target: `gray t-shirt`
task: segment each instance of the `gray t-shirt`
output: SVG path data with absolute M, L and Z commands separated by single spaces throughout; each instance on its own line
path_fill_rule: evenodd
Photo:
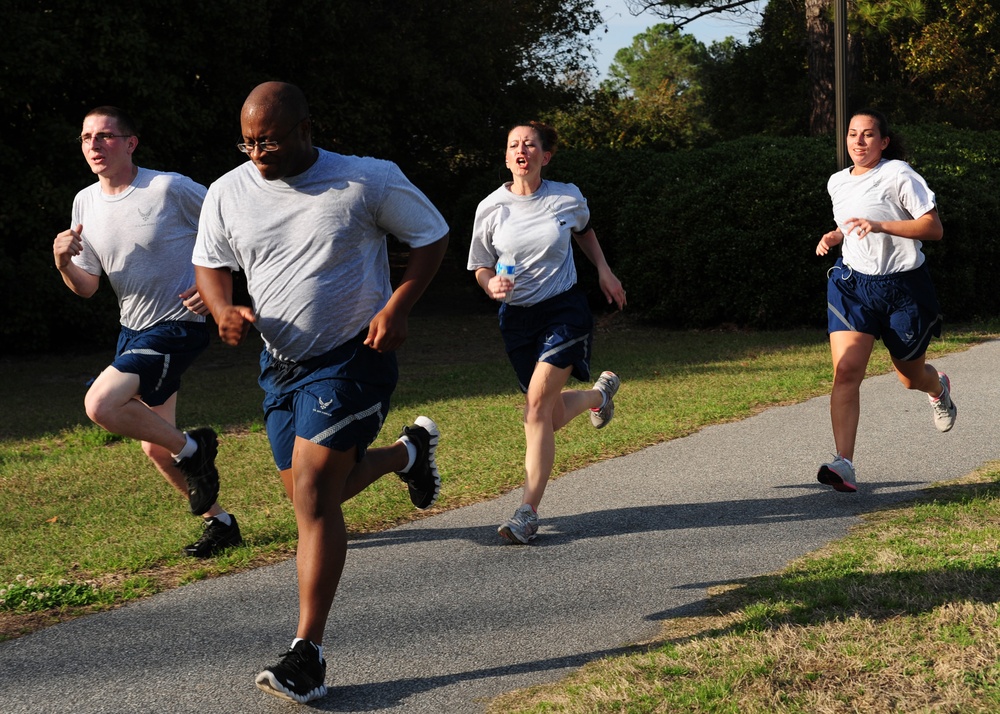
M 118 298 L 121 324 L 129 329 L 142 330 L 168 320 L 204 322 L 205 318 L 189 311 L 182 303 L 179 294 L 194 285 L 194 272 L 191 260 L 205 188 L 184 175 L 139 168 L 135 179 L 125 192 L 113 196 L 103 193 L 98 182 L 82 190 L 75 197 L 72 212 L 72 227 L 82 224 L 83 251 L 72 259 L 76 265 L 92 275 L 106 274 Z
M 508 303 L 519 306 L 532 305 L 569 290 L 577 281 L 572 246 L 572 234 L 581 232 L 589 224 L 590 212 L 586 200 L 575 185 L 544 180 L 539 189 L 529 196 L 512 194 L 509 182 L 501 186 L 480 202 L 476 212 L 467 268 L 471 270 L 495 267 L 498 261 L 515 266 L 514 276 L 515 286 Z
M 843 260 L 855 270 L 868 275 L 883 275 L 912 270 L 922 265 L 925 259 L 921 241 L 895 236 L 885 233 L 870 233 L 860 240 L 856 233 L 847 235 L 842 225 L 851 218 L 862 218 L 879 221 L 909 220 L 922 216 L 935 208 L 935 196 L 923 178 L 904 161 L 883 159 L 876 167 L 860 175 L 853 175 L 848 168 L 833 174 L 828 181 L 828 190 L 832 199 L 834 219 L 845 235 L 841 245 Z
M 344 156 L 319 149 L 317 161 L 304 173 L 281 180 L 266 181 L 249 160 L 210 185 L 202 213 L 193 262 L 198 266 L 244 270 L 259 329 L 269 352 L 280 359 L 300 361 L 329 351 L 357 335 L 385 305 L 391 295 L 386 237 L 389 233 L 413 249 L 442 240 L 449 228 L 432 203 L 406 178 L 394 163 L 365 157 Z

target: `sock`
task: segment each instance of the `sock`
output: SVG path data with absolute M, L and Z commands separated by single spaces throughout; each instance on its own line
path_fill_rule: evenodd
M 840 458 L 853 468 L 853 464 L 852 460 L 848 459 L 845 457 L 841 456 Z
M 223 512 L 213 517 L 223 523 L 227 527 L 232 525 L 232 520 L 231 515 L 224 511 Z
M 197 450 L 197 442 L 194 441 L 190 435 L 185 432 L 184 433 L 187 442 L 180 452 L 172 455 L 175 461 L 178 462 L 183 459 L 192 456 Z
M 399 470 L 398 473 L 408 473 L 414 464 L 417 456 L 417 448 L 407 437 L 403 437 L 398 440 L 405 445 L 408 455 L 408 462 L 405 468 Z
M 323 647 L 314 643 L 311 643 L 316 647 L 318 651 L 320 660 L 323 661 Z M 295 648 L 294 647 L 298 642 L 307 641 L 302 638 L 297 637 L 293 639 L 291 647 Z

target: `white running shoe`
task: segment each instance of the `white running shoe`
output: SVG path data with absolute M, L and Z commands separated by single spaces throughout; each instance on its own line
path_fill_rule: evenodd
M 950 389 L 950 381 L 947 375 L 941 372 L 938 372 L 939 379 L 943 390 L 937 399 L 928 395 L 929 400 L 933 410 L 933 417 L 936 428 L 941 432 L 948 432 L 954 425 L 957 415 L 957 407 L 951 398 Z
M 816 479 L 821 483 L 832 486 L 836 491 L 852 493 L 857 492 L 855 471 L 852 464 L 838 454 L 832 462 L 821 464 Z
M 526 544 L 535 538 L 538 530 L 538 516 L 530 504 L 522 504 L 515 512 L 512 518 L 498 528 L 498 533 L 514 544 Z
M 614 404 L 613 399 L 620 386 L 621 380 L 617 375 L 609 371 L 603 371 L 592 388 L 602 392 L 606 397 L 604 406 L 599 408 L 594 408 L 590 410 L 590 418 L 592 425 L 596 428 L 600 429 L 606 426 L 612 419 L 614 415 Z

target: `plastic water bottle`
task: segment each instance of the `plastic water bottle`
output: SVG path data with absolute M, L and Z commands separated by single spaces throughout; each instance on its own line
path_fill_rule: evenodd
M 508 278 L 513 285 L 515 278 L 515 264 L 511 261 L 507 259 L 501 258 L 496 267 L 496 275 Z M 503 302 L 509 303 L 512 297 L 513 287 L 511 287 L 507 292 Z

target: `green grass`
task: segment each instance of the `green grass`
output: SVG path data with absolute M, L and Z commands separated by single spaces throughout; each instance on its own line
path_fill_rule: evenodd
M 777 575 L 753 579 L 716 593 L 717 613 L 669 622 L 663 640 L 630 656 L 590 665 L 568 681 L 496 703 L 496 711 L 556 712 L 779 711 L 889 711 L 885 680 L 916 679 L 946 702 L 957 695 L 959 707 L 937 709 L 925 691 L 911 693 L 928 711 L 988 711 L 997 701 L 998 661 L 986 641 L 998 642 L 996 592 L 996 474 L 986 473 L 977 483 L 938 492 L 936 498 L 893 513 L 897 520 L 873 518 L 870 528 Z M 182 557 L 180 547 L 198 536 L 197 520 L 186 514 L 186 504 L 154 471 L 135 442 L 111 436 L 87 422 L 82 404 L 87 382 L 106 364 L 109 355 L 3 361 L 7 381 L 0 421 L 0 589 L 0 638 L 7 638 L 73 615 L 113 606 L 180 584 L 261 565 L 294 554 L 295 520 L 275 472 L 260 417 L 260 391 L 256 384 L 258 342 L 234 350 L 215 344 L 186 376 L 177 413 L 180 426 L 213 425 L 220 433 L 221 504 L 239 516 L 247 545 L 205 562 Z M 614 428 L 597 432 L 578 418 L 557 436 L 556 474 L 690 433 L 707 425 L 743 418 L 770 406 L 791 403 L 830 392 L 831 366 L 825 334 L 819 329 L 761 333 L 733 331 L 671 332 L 635 325 L 618 316 L 603 319 L 595 345 L 594 369 L 612 368 L 624 378 Z M 388 443 L 418 414 L 428 414 L 441 425 L 442 496 L 433 512 L 487 499 L 522 485 L 521 403 L 491 315 L 411 319 L 411 337 L 400 354 L 401 380 L 380 443 Z M 344 506 L 350 532 L 357 535 L 425 515 L 414 511 L 400 480 L 386 477 Z M 931 346 L 930 357 L 962 349 L 996 335 L 996 324 L 953 329 Z M 941 662 L 941 652 L 977 652 L 975 663 Z M 880 346 L 869 368 L 873 375 L 891 369 Z M 869 701 L 874 708 L 849 709 L 851 701 Z

